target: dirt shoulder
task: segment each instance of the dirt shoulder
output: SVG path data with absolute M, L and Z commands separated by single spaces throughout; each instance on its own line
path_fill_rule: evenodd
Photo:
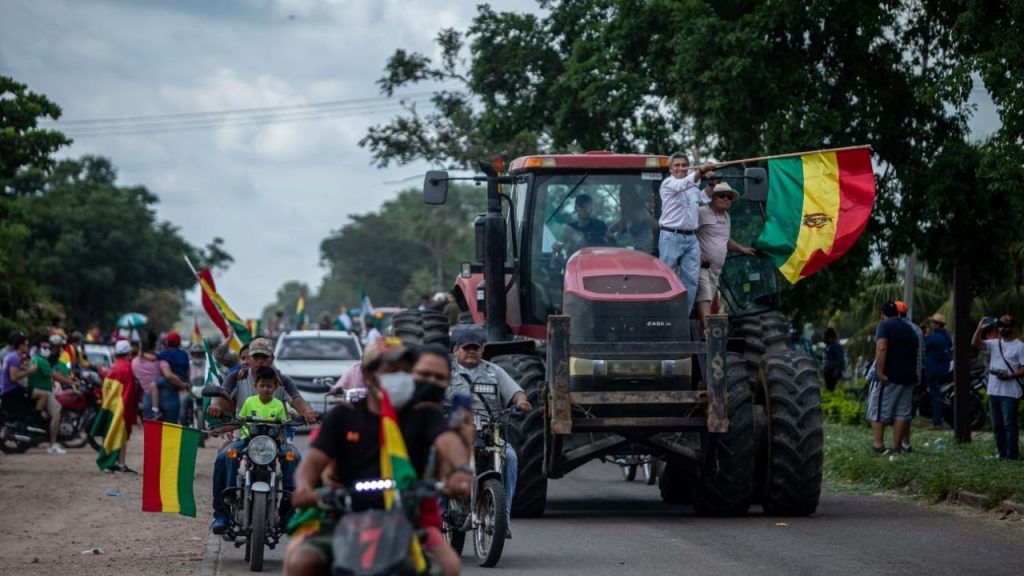
M 195 487 L 198 518 L 141 511 L 142 478 L 133 474 L 109 474 L 100 472 L 95 465 L 96 452 L 88 447 L 71 450 L 65 455 L 48 455 L 43 448 L 35 448 L 21 455 L 0 455 L 0 515 L 0 573 L 34 576 L 159 574 L 170 576 L 199 574 L 211 512 L 211 477 L 216 450 L 212 443 L 198 451 Z M 127 462 L 132 469 L 142 470 L 143 436 L 141 428 L 136 428 L 128 445 Z M 94 548 L 103 550 L 99 555 L 81 553 Z M 120 496 L 107 495 L 114 491 L 120 492 Z

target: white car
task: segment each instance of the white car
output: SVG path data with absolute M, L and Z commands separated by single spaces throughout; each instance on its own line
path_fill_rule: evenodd
M 83 351 L 87 361 L 94 368 L 103 376 L 112 366 L 114 362 L 113 348 L 109 346 L 96 344 L 84 344 Z
M 335 403 L 342 400 L 338 397 L 326 394 L 334 384 L 351 366 L 360 362 L 362 353 L 359 340 L 347 332 L 337 331 L 290 331 L 278 337 L 274 354 L 274 366 L 283 374 L 291 378 L 303 397 L 318 413 L 323 414 Z

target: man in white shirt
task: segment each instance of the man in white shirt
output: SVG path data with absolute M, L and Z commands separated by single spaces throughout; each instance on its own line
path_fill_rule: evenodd
M 983 318 L 972 337 L 972 346 L 978 349 L 987 351 L 989 359 L 989 373 L 987 386 L 992 422 L 992 429 L 1000 459 L 1019 460 L 1019 437 L 1018 408 L 1022 392 L 1021 382 L 1024 377 L 1024 344 L 1018 339 L 1014 329 L 1014 320 L 1012 316 L 1005 314 L 998 319 L 999 338 L 982 340 L 982 334 L 992 323 L 991 319 Z
M 713 178 L 713 163 L 706 163 L 697 171 L 689 172 L 689 160 L 681 153 L 673 153 L 669 159 L 670 175 L 661 183 L 660 194 L 662 202 L 662 212 L 660 220 L 659 253 L 660 260 L 670 266 L 680 277 L 687 292 L 687 310 L 692 311 L 696 299 L 698 275 L 700 267 L 700 248 L 695 234 L 699 224 L 698 207 L 709 203 L 709 198 L 697 186 L 703 174 Z

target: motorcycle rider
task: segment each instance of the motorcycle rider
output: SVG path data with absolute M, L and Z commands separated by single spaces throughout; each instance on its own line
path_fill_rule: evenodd
M 446 398 L 450 400 L 458 393 L 469 394 L 473 399 L 473 409 L 481 411 L 486 410 L 481 396 L 472 393 L 472 384 L 494 384 L 497 389 L 497 398 L 490 401 L 490 411 L 498 411 L 513 404 L 525 413 L 532 411 L 532 407 L 521 387 L 497 364 L 481 359 L 482 347 L 486 340 L 486 335 L 482 327 L 474 325 L 454 331 L 452 335 L 455 361 L 450 385 L 446 392 Z M 505 444 L 505 468 L 502 472 L 506 498 L 506 513 L 509 517 L 516 486 L 518 471 L 518 459 L 515 449 L 509 441 Z M 505 538 L 512 538 L 510 529 Z
M 437 386 L 424 380 L 419 386 L 410 372 L 417 359 L 417 353 L 394 338 L 386 338 L 368 348 L 364 354 L 362 365 L 369 392 L 367 397 L 353 404 L 339 403 L 328 412 L 317 437 L 299 468 L 293 500 L 295 506 L 317 506 L 317 496 L 314 487 L 324 471 L 331 467 L 331 482 L 350 487 L 356 480 L 380 478 L 380 389 L 386 390 L 395 409 L 409 458 L 419 477 L 423 477 L 431 450 L 436 449 L 439 459 L 454 471 L 446 479 L 447 490 L 455 497 L 469 494 L 474 479 L 468 466 L 468 453 L 461 439 L 449 429 L 441 408 L 434 401 L 415 402 L 415 397 L 424 393 L 424 388 Z M 290 547 L 285 560 L 285 575 L 320 575 L 331 565 L 333 523 L 324 521 L 319 532 L 308 535 Z M 447 576 L 458 575 L 461 567 L 457 556 L 441 535 L 439 514 L 433 518 L 420 517 L 420 526 L 427 534 L 425 545 Z M 384 507 L 381 499 L 374 507 Z
M 273 367 L 273 346 L 268 338 L 258 338 L 251 341 L 248 348 L 250 367 L 228 374 L 221 387 L 232 400 L 213 398 L 206 412 L 211 418 L 219 418 L 222 413 L 234 414 L 236 407 L 241 407 L 249 397 L 257 394 L 255 372 L 262 367 Z M 235 484 L 236 464 L 228 462 L 227 453 L 232 449 L 239 453 L 244 446 L 244 441 L 237 440 L 222 447 L 216 458 L 213 479 L 213 497 L 214 517 L 211 527 L 215 534 L 225 533 L 230 521 L 223 499 L 224 489 Z M 280 385 L 274 392 L 275 396 L 304 416 L 307 423 L 315 423 L 317 413 L 301 396 L 293 381 L 276 370 Z M 301 461 L 300 455 L 293 445 L 289 443 L 281 446 L 283 482 L 284 489 L 293 492 L 295 472 Z M 291 507 L 286 498 L 282 503 L 280 517 L 283 524 L 287 522 Z M 289 452 L 295 454 L 293 459 L 286 457 Z
M 8 338 L 8 351 L 4 357 L 0 371 L 0 396 L 6 396 L 10 394 L 31 395 L 31 399 L 35 402 L 35 409 L 39 412 L 44 412 L 46 404 L 46 397 L 42 392 L 30 391 L 22 381 L 39 369 L 34 363 L 24 367 L 23 358 L 27 356 L 29 348 L 29 340 L 23 332 L 15 330 L 11 332 Z
M 34 395 L 41 393 L 45 395 L 45 409 L 49 416 L 50 424 L 49 429 L 50 445 L 47 452 L 53 454 L 62 454 L 66 452 L 58 442 L 58 438 L 61 416 L 61 407 L 56 398 L 53 387 L 53 380 L 72 388 L 76 383 L 71 378 L 55 368 L 50 358 L 54 339 L 59 342 L 60 336 L 40 336 L 36 341 L 36 352 L 29 361 L 37 367 L 36 371 L 28 376 L 28 383 Z

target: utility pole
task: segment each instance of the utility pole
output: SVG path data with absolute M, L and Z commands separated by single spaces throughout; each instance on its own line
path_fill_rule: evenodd
M 907 316 L 909 321 L 913 322 L 913 315 L 916 271 L 917 253 L 915 246 L 912 251 L 905 261 L 904 284 L 904 290 L 903 301 L 908 307 Z
M 972 328 L 970 320 L 970 310 L 971 292 L 969 282 L 970 276 L 968 267 L 962 264 L 955 267 L 954 272 L 954 412 L 954 435 L 957 443 L 967 443 L 971 441 L 969 403 L 970 392 L 969 388 Z

